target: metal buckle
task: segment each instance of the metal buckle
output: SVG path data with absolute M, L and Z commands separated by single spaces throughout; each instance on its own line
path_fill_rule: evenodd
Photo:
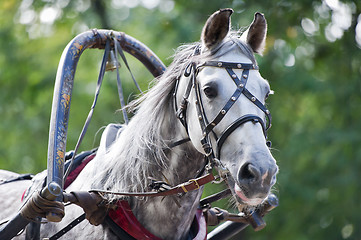
M 196 188 L 191 190 L 196 190 L 200 188 L 200 186 L 196 179 L 192 179 L 187 182 L 190 183 L 194 182 L 196 184 Z M 189 192 L 188 191 L 185 186 L 185 184 L 181 184 L 180 186 L 185 193 Z
M 195 183 L 197 188 L 195 190 L 199 189 L 200 187 L 200 186 L 196 179 L 192 179 L 188 181 L 190 182 L 194 182 Z

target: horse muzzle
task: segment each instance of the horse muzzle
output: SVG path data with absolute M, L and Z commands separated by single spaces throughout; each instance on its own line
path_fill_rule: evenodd
M 236 180 L 234 184 L 234 192 L 237 197 L 238 201 L 248 205 L 252 205 L 252 206 L 261 204 L 268 196 L 272 187 L 276 182 L 276 176 L 278 172 L 278 168 L 273 159 L 271 160 L 272 164 L 267 164 L 265 163 L 261 164 L 253 163 L 246 163 L 239 169 Z

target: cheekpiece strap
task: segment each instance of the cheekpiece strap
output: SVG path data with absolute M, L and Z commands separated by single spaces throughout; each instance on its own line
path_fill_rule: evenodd
M 245 63 L 234 63 L 230 62 L 214 61 L 207 61 L 202 64 L 197 67 L 199 67 L 208 66 L 225 68 L 238 69 L 259 70 L 257 69 L 259 69 L 257 65 Z

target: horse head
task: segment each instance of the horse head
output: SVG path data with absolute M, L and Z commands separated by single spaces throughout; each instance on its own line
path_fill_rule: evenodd
M 177 92 L 178 115 L 186 127 L 191 142 L 198 151 L 208 156 L 212 156 L 214 163 L 221 171 L 221 175 L 226 179 L 233 194 L 239 203 L 247 205 L 258 205 L 267 197 L 276 181 L 276 176 L 278 168 L 267 143 L 267 130 L 270 126 L 271 116 L 264 103 L 271 91 L 269 84 L 261 75 L 254 57 L 254 53 L 262 54 L 265 43 L 267 28 L 266 20 L 262 14 L 256 13 L 253 21 L 248 29 L 240 36 L 230 30 L 230 17 L 233 11 L 229 9 L 223 9 L 210 16 L 203 28 L 200 45 L 196 47 L 188 65 L 185 69 L 185 73 L 179 80 L 179 88 Z M 186 102 L 187 108 L 182 107 Z

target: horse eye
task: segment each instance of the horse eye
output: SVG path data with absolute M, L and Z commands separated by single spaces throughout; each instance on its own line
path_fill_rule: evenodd
M 208 98 L 215 98 L 217 95 L 217 90 L 216 88 L 207 86 L 207 88 L 206 86 L 203 90 L 205 94 Z
M 267 100 L 270 94 L 269 91 L 265 96 L 265 100 Z
M 271 95 L 275 93 L 273 92 L 275 91 L 272 90 L 268 91 L 265 97 L 265 100 L 267 100 L 270 94 Z

